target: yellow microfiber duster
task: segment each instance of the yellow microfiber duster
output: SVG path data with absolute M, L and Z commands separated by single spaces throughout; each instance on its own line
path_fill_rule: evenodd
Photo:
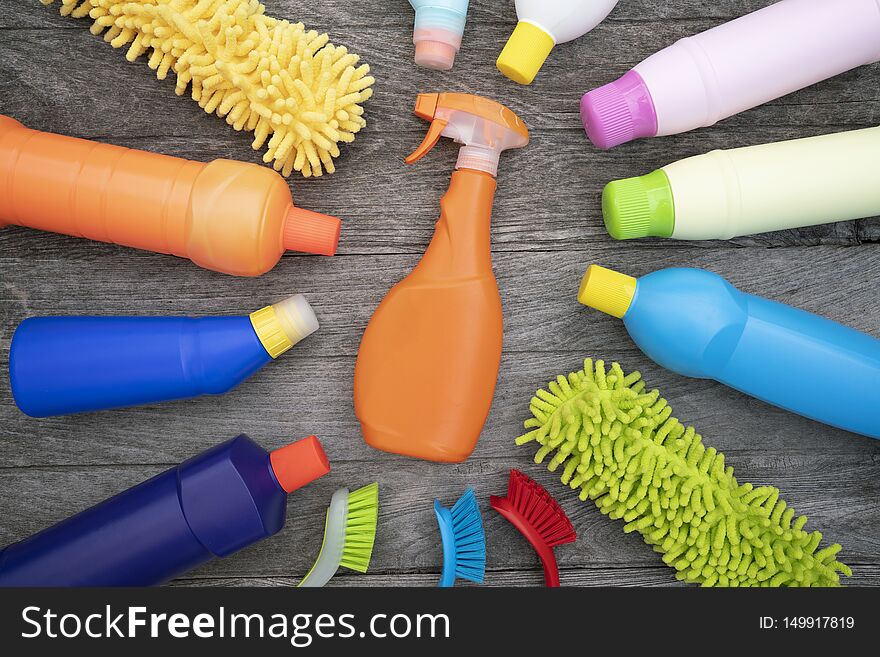
M 617 362 L 607 372 L 603 360 L 585 359 L 583 370 L 559 377 L 531 399 L 530 409 L 533 415 L 524 425 L 530 432 L 517 439 L 517 445 L 535 441 L 541 445 L 534 460 L 539 463 L 553 453 L 548 469 L 553 471 L 563 464 L 562 482 L 579 491 L 581 500 L 593 499 L 602 513 L 625 521 L 624 532 L 638 531 L 665 562 L 676 569 L 678 579 L 708 586 L 839 586 L 839 573 L 851 576 L 850 568 L 834 559 L 842 546 L 834 544 L 817 551 L 822 536 L 819 532 L 805 533 L 806 516 L 794 519 L 794 511 L 779 499 L 780 491 L 776 487 L 739 484 L 715 448 L 705 448 L 700 435 L 671 416 L 672 410 L 656 389 L 647 393 L 638 371 L 625 376 Z
M 329 35 L 305 30 L 303 23 L 292 23 L 264 15 L 265 7 L 257 0 L 61 0 L 61 15 L 93 18 L 92 34 L 101 34 L 115 48 L 128 46 L 126 57 L 131 62 L 150 50 L 148 64 L 163 80 L 172 69 L 177 77 L 176 93 L 181 96 L 191 84 L 191 95 L 207 113 L 217 113 L 236 129 L 254 132 L 253 149 L 258 150 L 269 140 L 263 160 L 287 176 L 295 169 L 307 177 L 335 172 L 333 158 L 340 156 L 338 144 L 353 141 L 357 132 L 366 125 L 361 104 L 371 97 L 374 80 L 367 65 L 357 66 L 359 57 L 329 43 Z M 55 0 L 40 0 L 44 5 L 52 4 Z

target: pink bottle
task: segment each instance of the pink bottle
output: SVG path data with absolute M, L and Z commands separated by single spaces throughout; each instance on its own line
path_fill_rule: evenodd
M 880 0 L 782 0 L 775 4 L 697 35 L 683 39 L 649 57 L 616 81 L 587 93 L 581 100 L 581 117 L 588 136 L 597 147 L 605 149 L 639 138 L 676 134 L 712 125 L 721 120 L 859 66 L 880 61 Z

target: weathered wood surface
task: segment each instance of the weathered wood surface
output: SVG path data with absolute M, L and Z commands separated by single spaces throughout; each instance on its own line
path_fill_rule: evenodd
M 176 582 L 187 585 L 290 585 L 307 570 L 320 545 L 323 511 L 335 487 L 380 481 L 382 504 L 378 544 L 369 576 L 339 575 L 334 585 L 433 585 L 441 562 L 431 502 L 435 496 L 450 504 L 469 485 L 482 500 L 490 547 L 488 584 L 532 586 L 541 582 L 537 559 L 514 530 L 488 508 L 486 497 L 504 491 L 509 467 L 523 468 L 557 495 L 579 532 L 578 543 L 558 550 L 564 585 L 675 585 L 675 580 L 650 549 L 560 486 L 556 476 L 531 463 L 532 449 L 515 446 L 532 392 L 556 374 L 578 368 L 585 355 L 620 361 L 627 371 L 637 369 L 671 401 L 676 414 L 725 454 L 742 481 L 778 485 L 787 501 L 830 540 L 844 544 L 842 559 L 854 567 L 851 584 L 880 584 L 880 443 L 794 416 L 715 384 L 685 379 L 656 367 L 632 345 L 620 323 L 578 306 L 573 295 L 585 266 L 597 261 L 639 275 L 664 266 L 702 266 L 720 273 L 744 289 L 797 305 L 879 336 L 880 221 L 864 220 L 718 242 L 613 242 L 602 229 L 598 195 L 608 179 L 645 173 L 672 160 L 710 150 L 880 124 L 880 66 L 862 68 L 695 133 L 629 144 L 606 154 L 591 147 L 578 124 L 577 101 L 583 91 L 610 80 L 667 43 L 771 3 L 767 0 L 624 2 L 590 36 L 558 48 L 532 87 L 517 87 L 493 69 L 496 54 L 513 25 L 512 0 L 473 0 L 464 46 L 452 73 L 425 72 L 411 63 L 411 11 L 406 0 L 318 0 L 307 5 L 289 0 L 267 0 L 268 13 L 304 21 L 364 56 L 377 78 L 375 98 L 367 104 L 369 127 L 343 152 L 336 175 L 314 180 L 290 179 L 299 204 L 345 218 L 340 255 L 331 259 L 288 254 L 272 272 L 258 279 L 238 279 L 201 270 L 186 261 L 14 228 L 0 230 L 0 361 L 5 363 L 14 327 L 27 316 L 47 314 L 242 313 L 298 290 L 306 294 L 320 315 L 322 330 L 228 396 L 36 422 L 14 408 L 6 375 L 0 377 L 0 545 L 23 537 L 241 431 L 272 448 L 308 432 L 320 435 L 334 465 L 333 475 L 292 496 L 290 525 L 281 535 Z M 495 267 L 505 307 L 505 352 L 494 406 L 475 455 L 463 465 L 441 466 L 378 453 L 363 445 L 353 412 L 351 377 L 359 339 L 373 309 L 390 285 L 407 274 L 425 248 L 454 160 L 455 146 L 446 143 L 413 168 L 401 164 L 427 127 L 409 111 L 417 92 L 438 90 L 468 91 L 494 97 L 515 109 L 532 129 L 532 144 L 503 158 L 493 225 Z M 0 20 L 0 111 L 32 127 L 203 160 L 220 157 L 259 161 L 247 136 L 204 114 L 191 100 L 174 96 L 172 81 L 158 82 L 143 61 L 133 64 L 87 30 L 87 22 L 64 18 L 35 0 L 4 0 Z

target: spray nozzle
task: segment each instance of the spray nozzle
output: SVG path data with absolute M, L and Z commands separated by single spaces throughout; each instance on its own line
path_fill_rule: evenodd
M 501 152 L 508 149 L 525 147 L 529 140 L 528 129 L 518 116 L 510 109 L 493 100 L 469 94 L 455 93 L 419 94 L 415 110 L 416 115 L 432 123 L 422 144 L 405 160 L 409 165 L 423 158 L 437 143 L 441 137 L 451 138 L 464 146 L 460 150 L 456 169 L 468 168 L 496 175 Z

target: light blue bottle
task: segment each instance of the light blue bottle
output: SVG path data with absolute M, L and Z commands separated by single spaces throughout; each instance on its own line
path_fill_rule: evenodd
M 415 46 L 415 60 L 418 65 L 435 70 L 449 70 L 453 67 L 456 55 L 460 49 L 468 11 L 469 0 L 408 0 L 416 12 L 413 39 Z
M 622 319 L 634 342 L 659 365 L 686 376 L 713 379 L 764 401 L 821 422 L 875 438 L 880 438 L 880 340 L 816 315 L 774 301 L 741 292 L 715 273 L 697 269 L 664 269 L 637 279 L 594 265 L 584 275 L 579 294 L 579 302 Z

